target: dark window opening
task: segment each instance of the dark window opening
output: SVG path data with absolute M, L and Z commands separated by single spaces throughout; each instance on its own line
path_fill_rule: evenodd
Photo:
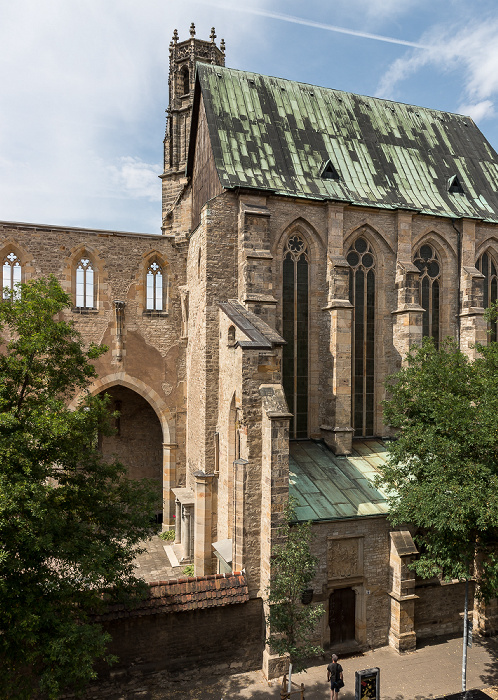
M 327 160 L 322 166 L 320 170 L 320 177 L 323 179 L 333 179 L 337 180 L 341 178 L 336 168 L 332 164 L 330 160 Z
M 483 287 L 483 305 L 485 309 L 498 300 L 498 278 L 496 266 L 494 262 L 488 254 L 484 253 L 479 259 L 477 263 L 477 269 L 485 276 Z M 488 341 L 498 341 L 498 325 L 495 321 L 488 323 Z
M 283 386 L 289 409 L 293 414 L 290 424 L 290 439 L 308 438 L 308 318 L 309 314 L 308 275 L 308 254 L 305 241 L 298 235 L 294 235 L 288 241 L 284 251 L 283 274 L 283 336 L 287 343 L 283 348 Z
M 460 182 L 457 176 L 453 174 L 448 180 L 448 192 L 453 193 L 459 193 L 463 195 L 464 191 Z
M 351 267 L 349 297 L 353 307 L 352 342 L 352 424 L 355 436 L 374 436 L 374 416 L 375 398 L 374 393 L 375 337 L 375 265 L 373 253 L 367 241 L 362 238 L 358 238 L 348 252 L 347 261 Z
M 436 348 L 439 346 L 440 328 L 440 284 L 441 266 L 437 255 L 434 249 L 430 245 L 424 244 L 415 255 L 414 263 L 420 271 L 420 303 L 424 310 L 422 325 L 423 337 L 433 337 Z

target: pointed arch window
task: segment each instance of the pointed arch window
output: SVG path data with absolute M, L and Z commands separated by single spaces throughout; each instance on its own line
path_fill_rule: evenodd
M 290 439 L 308 438 L 308 334 L 309 300 L 308 282 L 309 272 L 309 256 L 306 242 L 299 234 L 290 237 L 286 244 L 283 255 L 283 316 L 282 333 L 286 343 L 283 347 L 283 385 L 289 409 L 293 414 L 290 424 Z
M 372 436 L 374 432 L 374 408 L 375 322 L 375 260 L 372 249 L 366 239 L 359 237 L 348 251 L 347 260 L 350 266 L 349 298 L 353 306 L 352 343 L 352 423 L 355 436 Z
M 93 264 L 89 258 L 83 257 L 78 261 L 76 268 L 76 291 L 75 295 L 76 303 L 76 307 L 86 309 L 91 308 L 95 308 L 95 278 Z
M 13 252 L 9 252 L 4 258 L 3 263 L 3 289 L 4 287 L 3 298 L 7 299 L 11 298 L 8 290 L 14 290 L 16 284 L 22 283 L 22 269 L 20 260 Z
M 164 289 L 163 268 L 157 261 L 153 261 L 147 268 L 146 281 L 146 311 L 164 311 Z
M 420 271 L 420 302 L 423 309 L 424 309 L 422 327 L 423 337 L 432 337 L 437 348 L 439 346 L 440 328 L 440 285 L 441 265 L 436 252 L 431 245 L 423 244 L 415 256 L 414 263 Z
M 488 253 L 484 253 L 479 259 L 477 263 L 477 269 L 484 275 L 483 296 L 483 305 L 485 309 L 498 300 L 498 278 L 496 265 L 491 257 Z M 498 326 L 496 322 L 488 323 L 488 340 L 497 342 L 498 338 Z

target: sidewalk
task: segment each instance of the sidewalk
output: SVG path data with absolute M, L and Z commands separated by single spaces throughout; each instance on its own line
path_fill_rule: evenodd
M 460 637 L 446 640 L 440 638 L 436 641 L 429 641 L 414 652 L 399 656 L 391 647 L 385 647 L 364 653 L 339 659 L 344 671 L 345 688 L 340 692 L 340 700 L 354 700 L 355 686 L 355 671 L 376 667 L 380 667 L 380 690 L 381 700 L 420 700 L 461 692 L 462 644 Z M 88 689 L 83 698 L 89 700 L 280 700 L 280 679 L 268 682 L 260 671 L 227 676 L 208 677 L 205 672 L 187 681 L 187 675 L 176 677 L 164 672 L 144 676 L 136 675 L 101 683 Z M 494 699 L 498 700 L 498 638 L 477 638 L 468 653 L 467 674 L 467 689 L 481 689 Z M 328 652 L 324 661 L 308 669 L 307 673 L 295 675 L 292 679 L 298 684 L 305 683 L 305 700 L 330 700 L 330 693 L 326 680 L 326 668 L 332 652 Z M 300 700 L 297 693 L 290 700 Z
M 339 658 L 344 670 L 345 687 L 340 694 L 340 700 L 354 700 L 355 671 L 375 667 L 380 667 L 381 700 L 411 700 L 441 696 L 461 691 L 462 639 L 450 639 L 446 641 L 431 642 L 409 654 L 399 655 L 389 647 L 374 650 L 361 655 Z M 178 681 L 158 676 L 143 679 L 143 692 L 133 696 L 154 700 L 231 700 L 238 699 L 263 700 L 280 698 L 280 680 L 267 682 L 261 673 L 257 671 L 222 678 L 218 680 L 201 678 L 195 681 Z M 492 686 L 498 686 L 498 639 L 476 640 L 473 647 L 468 650 L 467 689 L 480 688 L 498 700 L 498 693 L 492 690 Z M 310 668 L 307 673 L 297 675 L 292 679 L 297 683 L 305 683 L 305 700 L 329 700 L 330 694 L 326 681 L 326 665 L 330 661 L 327 654 L 326 663 Z M 292 697 L 298 700 L 299 694 Z M 124 692 L 120 697 L 127 697 Z

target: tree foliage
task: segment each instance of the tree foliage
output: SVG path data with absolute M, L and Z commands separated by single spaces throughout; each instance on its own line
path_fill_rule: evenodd
M 303 592 L 308 588 L 316 572 L 317 560 L 312 554 L 310 549 L 312 538 L 311 522 L 295 523 L 294 504 L 291 500 L 287 508 L 285 522 L 279 529 L 278 536 L 281 544 L 275 545 L 272 558 L 271 580 L 267 598 L 269 609 L 267 620 L 271 633 L 266 640 L 273 652 L 281 656 L 288 655 L 292 663 L 294 672 L 306 670 L 305 661 L 310 657 L 323 652 L 322 648 L 313 644 L 312 640 L 317 624 L 324 612 L 322 605 L 303 605 L 301 599 Z
M 133 559 L 140 541 L 149 537 L 156 493 L 148 483 L 127 480 L 122 464 L 104 461 L 97 447 L 98 431 L 109 434 L 109 412 L 105 398 L 91 396 L 84 391 L 96 374 L 92 362 L 108 350 L 102 345 L 85 348 L 72 323 L 63 320 L 63 311 L 71 302 L 53 277 L 21 285 L 0 307 L 0 688 L 4 698 L 30 698 L 36 693 L 55 699 L 65 687 L 80 688 L 94 676 L 94 660 L 105 657 L 109 638 L 91 618 L 108 600 L 127 600 L 140 593 L 141 585 L 134 575 Z M 75 410 L 68 410 L 68 401 L 81 392 L 84 396 Z
M 480 356 L 472 362 L 463 354 L 453 340 L 447 339 L 437 351 L 431 339 L 425 339 L 422 346 L 411 351 L 407 359 L 407 366 L 388 381 L 389 399 L 383 403 L 386 422 L 399 430 L 396 438 L 389 446 L 389 461 L 382 469 L 381 485 L 389 492 L 390 521 L 395 525 L 410 524 L 418 527 L 414 538 L 422 553 L 414 565 L 416 572 L 423 577 L 441 576 L 446 579 L 464 579 L 476 576 L 479 594 L 487 600 L 498 593 L 498 345 L 478 346 Z

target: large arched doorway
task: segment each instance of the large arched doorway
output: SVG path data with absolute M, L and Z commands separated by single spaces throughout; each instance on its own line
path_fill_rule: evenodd
M 105 393 L 110 397 L 109 407 L 111 411 L 118 411 L 120 415 L 115 420 L 115 434 L 111 436 L 102 436 L 100 440 L 101 451 L 104 457 L 110 458 L 115 457 L 127 467 L 129 478 L 136 479 L 147 478 L 157 482 L 158 496 L 156 514 L 157 521 L 162 522 L 162 502 L 163 440 L 161 424 L 153 408 L 144 398 L 134 391 L 121 385 L 115 385 L 106 389 Z

